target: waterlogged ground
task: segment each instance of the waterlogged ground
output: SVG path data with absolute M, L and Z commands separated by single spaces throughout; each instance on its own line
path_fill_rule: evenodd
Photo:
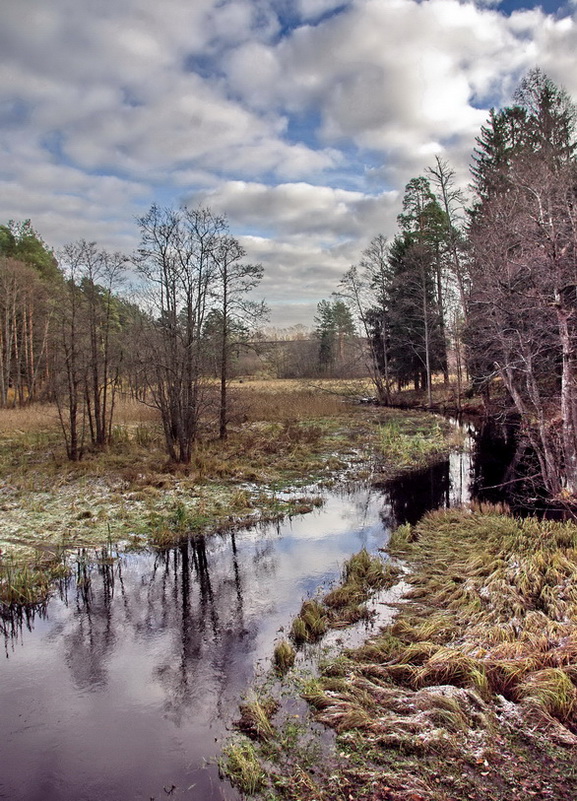
M 0 796 L 15 801 L 108 801 L 172 797 L 220 801 L 237 797 L 233 789 L 219 781 L 214 761 L 237 713 L 238 700 L 260 670 L 268 670 L 274 640 L 300 607 L 302 598 L 337 579 L 342 561 L 364 546 L 372 551 L 386 544 L 393 500 L 381 491 L 365 489 L 343 494 L 327 493 L 323 507 L 285 523 L 203 538 L 157 554 L 125 554 L 105 564 L 78 564 L 73 577 L 49 603 L 44 613 L 6 626 L 5 658 L 0 665 L 0 765 Z
M 347 406 L 340 401 L 332 418 L 319 416 L 303 420 L 255 421 L 232 430 L 227 443 L 209 440 L 198 447 L 191 465 L 179 469 L 167 464 L 158 427 L 153 424 L 118 426 L 113 444 L 106 453 L 88 453 L 80 464 L 67 463 L 58 431 L 54 427 L 31 434 L 12 430 L 7 437 L 0 429 L 0 557 L 31 563 L 64 551 L 110 545 L 120 541 L 133 548 L 165 543 L 188 531 L 202 532 L 298 513 L 312 507 L 319 496 L 315 488 L 354 480 L 381 480 L 422 465 L 449 449 L 454 429 L 432 415 Z
M 385 546 L 392 525 L 417 519 L 425 509 L 448 505 L 467 491 L 468 455 L 454 455 L 415 476 L 408 471 L 448 450 L 447 430 L 436 419 L 370 409 L 331 420 L 250 424 L 224 446 L 204 450 L 188 472 L 170 471 L 152 443 L 126 442 L 126 431 L 109 454 L 92 456 L 79 466 L 68 466 L 57 449 L 54 432 L 38 435 L 34 443 L 19 434 L 1 442 L 2 558 L 37 559 L 63 546 L 72 573 L 60 583 L 45 607 L 2 618 L 6 659 L 0 665 L 0 796 L 19 801 L 121 801 L 170 797 L 222 801 L 238 798 L 236 791 L 219 778 L 215 761 L 238 713 L 238 700 L 258 675 L 268 671 L 275 640 L 284 636 L 303 599 L 338 579 L 343 561 L 364 546 L 371 552 Z M 172 548 L 144 551 L 141 547 L 179 537 L 189 531 L 195 534 Z M 336 490 L 355 479 L 360 482 L 356 490 Z M 393 436 L 382 428 L 392 421 Z M 391 485 L 384 482 L 392 475 L 400 476 Z

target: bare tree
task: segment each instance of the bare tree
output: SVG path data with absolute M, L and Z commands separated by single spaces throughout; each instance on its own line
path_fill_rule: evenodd
M 263 267 L 259 264 L 248 264 L 243 262 L 246 252 L 237 239 L 227 234 L 220 237 L 213 255 L 216 277 L 216 285 L 214 293 L 218 305 L 221 329 L 220 376 L 219 434 L 220 439 L 226 439 L 228 420 L 228 394 L 229 368 L 231 349 L 236 344 L 234 334 L 248 325 L 264 321 L 268 313 L 264 302 L 251 301 L 247 295 L 261 282 L 263 275 Z
M 368 346 L 369 362 L 367 366 L 376 389 L 378 399 L 385 404 L 390 404 L 392 378 L 390 369 L 389 350 L 390 325 L 389 318 L 389 300 L 391 273 L 389 262 L 390 250 L 386 238 L 381 234 L 372 239 L 369 245 L 363 252 L 359 265 L 353 265 L 345 274 L 340 283 L 339 295 L 346 298 L 359 321 Z
M 502 380 L 520 414 L 524 433 L 537 456 L 545 487 L 552 496 L 577 495 L 577 367 L 575 358 L 577 340 L 577 171 L 573 156 L 574 111 L 565 94 L 539 72 L 530 75 L 517 97 L 523 112 L 515 115 L 521 129 L 515 137 L 516 147 L 508 149 L 495 165 L 485 164 L 490 192 L 479 192 L 481 201 L 474 214 L 471 237 L 474 253 L 471 305 L 471 341 L 486 363 Z
M 118 302 L 114 293 L 119 287 L 124 269 L 125 259 L 120 253 L 110 253 L 104 250 L 97 250 L 96 243 L 80 240 L 65 246 L 60 256 L 62 263 L 80 290 L 83 309 L 80 325 L 84 328 L 83 334 L 86 338 L 87 356 L 87 371 L 84 387 L 84 399 L 92 445 L 104 448 L 110 441 L 115 398 L 119 383 L 120 354 L 114 346 L 114 335 L 118 330 L 117 310 Z
M 163 208 L 153 205 L 147 214 L 138 220 L 141 237 L 140 247 L 134 259 L 139 271 L 149 286 L 149 324 L 145 343 L 145 365 L 153 405 L 160 411 L 168 455 L 173 461 L 187 463 L 191 460 L 193 446 L 199 435 L 199 428 L 206 397 L 206 383 L 203 371 L 202 331 L 210 306 L 210 293 L 215 287 L 217 254 L 227 229 L 225 219 L 202 207 L 196 210 Z
M 467 360 L 463 341 L 470 286 L 469 264 L 465 254 L 465 238 L 464 234 L 465 200 L 464 194 L 456 184 L 455 173 L 446 162 L 437 156 L 435 166 L 428 169 L 429 174 L 440 204 L 444 212 L 446 229 L 444 259 L 448 268 L 445 272 L 448 277 L 445 289 L 448 328 L 453 341 L 457 387 L 457 402 L 460 408 L 462 395 L 463 371 Z

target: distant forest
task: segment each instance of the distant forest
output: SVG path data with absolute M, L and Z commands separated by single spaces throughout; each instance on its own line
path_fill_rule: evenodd
M 576 375 L 577 299 L 577 209 L 576 112 L 569 96 L 538 69 L 521 82 L 512 105 L 490 113 L 471 158 L 472 184 L 467 198 L 458 188 L 454 171 L 442 158 L 406 185 L 395 237 L 375 236 L 329 298 L 319 301 L 313 331 L 293 329 L 290 337 L 263 329 L 267 308 L 251 298 L 263 275 L 262 265 L 247 263 L 242 245 L 230 234 L 226 219 L 207 209 L 173 209 L 154 206 L 139 220 L 140 246 L 129 259 L 85 241 L 68 244 L 56 257 L 29 222 L 0 225 L 0 407 L 47 401 L 57 404 L 70 460 L 80 459 L 86 447 L 105 447 L 110 439 L 115 399 L 120 388 L 159 409 L 169 458 L 187 463 L 209 413 L 215 419 L 219 437 L 226 438 L 231 404 L 227 389 L 230 376 L 258 371 L 279 377 L 343 377 L 371 375 L 379 401 L 386 405 L 407 385 L 419 390 L 431 405 L 433 375 L 452 385 L 457 406 L 467 391 L 481 394 L 489 407 L 499 397 L 521 420 L 521 434 L 534 454 L 548 493 L 558 498 L 577 494 L 577 386 Z M 142 289 L 136 302 L 122 291 L 127 268 L 137 271 Z

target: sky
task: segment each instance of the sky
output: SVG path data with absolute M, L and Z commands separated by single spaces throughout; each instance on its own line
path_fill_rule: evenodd
M 461 2 L 449 0 L 101 0 L 2 0 L 0 32 L 0 222 L 29 219 L 52 249 L 83 238 L 103 248 L 129 254 L 139 245 L 137 220 L 154 202 L 162 206 L 207 206 L 228 218 L 231 230 L 247 251 L 247 261 L 262 263 L 266 272 L 259 293 L 269 304 L 271 326 L 312 325 L 318 301 L 330 298 L 341 277 L 377 234 L 394 237 L 405 184 L 434 164 L 437 156 L 447 161 L 464 187 L 468 184 L 471 151 L 490 108 L 509 104 L 520 79 L 536 66 L 577 99 L 577 0 L 560 5 L 548 0 L 539 5 L 527 0 Z

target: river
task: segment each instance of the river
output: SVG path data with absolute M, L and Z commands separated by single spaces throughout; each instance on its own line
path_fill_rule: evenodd
M 371 552 L 386 545 L 391 527 L 404 521 L 415 522 L 426 510 L 468 501 L 471 481 L 471 438 L 465 450 L 423 472 L 381 485 L 326 492 L 324 506 L 308 514 L 274 524 L 194 540 L 160 553 L 123 553 L 96 563 L 78 556 L 74 574 L 40 611 L 4 621 L 4 657 L 0 665 L 0 797 L 14 801 L 120 801 L 172 799 L 199 801 L 232 801 L 238 794 L 225 782 L 220 781 L 215 761 L 237 713 L 238 702 L 257 674 L 268 669 L 275 640 L 289 625 L 305 597 L 337 580 L 344 559 L 364 546 Z

